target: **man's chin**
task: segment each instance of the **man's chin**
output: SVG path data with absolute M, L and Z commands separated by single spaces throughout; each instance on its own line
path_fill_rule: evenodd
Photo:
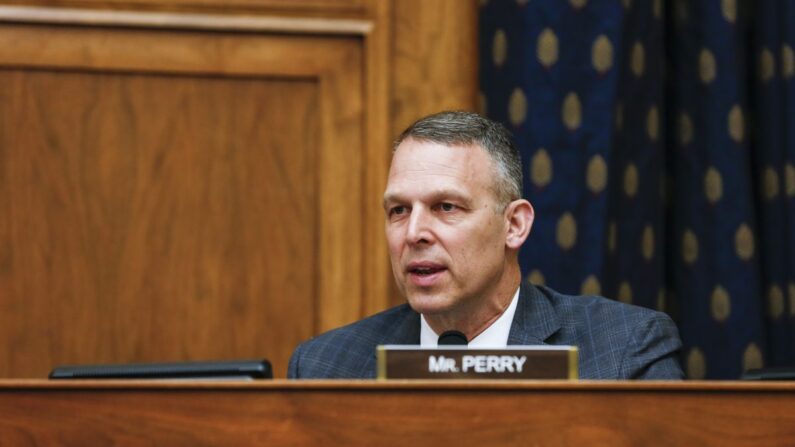
M 417 312 L 426 315 L 430 315 L 441 314 L 447 312 L 452 308 L 454 303 L 446 296 L 423 294 L 409 294 L 407 300 L 412 309 Z

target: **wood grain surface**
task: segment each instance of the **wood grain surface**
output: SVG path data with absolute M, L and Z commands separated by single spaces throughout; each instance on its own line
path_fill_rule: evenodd
M 7 0 L 5 4 L 28 6 L 38 6 L 62 8 L 81 8 L 119 10 L 163 11 L 186 12 L 252 14 L 262 15 L 312 17 L 347 18 L 367 18 L 375 3 L 384 0 Z
M 394 81 L 393 114 L 393 134 L 397 135 L 411 123 L 423 116 L 445 110 L 475 110 L 478 86 L 477 27 L 477 2 L 455 0 L 451 1 L 398 0 L 394 4 L 394 32 L 400 37 L 394 40 L 394 71 L 401 74 Z
M 361 42 L 357 39 L 324 39 L 173 33 L 166 42 L 157 31 L 16 27 L 0 29 L 0 39 L 10 43 L 0 57 L 0 242 L 0 292 L 2 307 L 0 376 L 43 377 L 54 364 L 267 357 L 273 361 L 277 376 L 283 376 L 290 353 L 299 341 L 362 316 L 360 290 L 350 284 L 361 284 L 362 182 L 362 111 Z
M 663 446 L 676 445 L 723 446 L 786 446 L 795 443 L 795 387 L 792 383 L 779 385 L 688 383 L 575 383 L 557 382 L 469 383 L 275 382 L 260 384 L 185 384 L 163 383 L 135 384 L 104 384 L 0 383 L 0 442 L 4 445 L 249 445 L 260 442 L 281 445 L 454 445 L 469 446 L 498 445 L 556 445 Z
M 422 114 L 445 108 L 475 108 L 475 2 L 396 0 L 233 0 L 18 0 L 0 7 L 0 377 L 43 377 L 58 364 L 268 357 L 283 378 L 290 352 L 299 341 L 402 302 L 393 287 L 383 230 L 382 196 L 395 132 Z
M 316 331 L 314 310 L 318 216 L 316 206 L 317 184 L 303 179 L 306 172 L 316 171 L 316 89 L 309 83 L 204 78 L 176 79 L 168 76 L 1 71 L 0 85 L 6 86 L 4 106 L 28 118 L 15 129 L 6 128 L 0 141 L 4 169 L 0 189 L 4 205 L 0 238 L 9 242 L 4 252 L 5 276 L 15 280 L 3 287 L 6 324 L 0 324 L 0 339 L 15 340 L 1 369 L 25 362 L 31 374 L 42 375 L 56 362 L 255 357 L 268 356 L 284 365 L 290 346 Z M 13 117 L 6 115 L 0 121 L 14 124 Z
M 229 15 L 166 11 L 109 10 L 62 7 L 55 8 L 50 7 L 15 5 L 0 6 L 0 22 L 23 24 L 57 24 L 127 28 L 146 27 L 151 28 L 254 32 L 305 34 L 361 35 L 372 32 L 373 25 L 371 21 L 353 18 L 347 19 L 320 17 L 299 17 L 264 15 Z

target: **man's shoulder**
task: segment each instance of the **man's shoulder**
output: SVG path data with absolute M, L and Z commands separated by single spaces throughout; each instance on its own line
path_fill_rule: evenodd
M 362 342 L 381 341 L 384 337 L 386 332 L 397 323 L 408 317 L 413 312 L 408 304 L 401 304 L 344 326 L 331 330 L 312 338 L 303 344 L 319 344 L 345 342 L 353 343 Z
M 670 317 L 662 312 L 593 295 L 568 295 L 557 292 L 547 287 L 539 286 L 534 288 L 552 308 L 560 328 L 548 341 L 553 344 L 576 345 L 580 350 L 580 377 L 589 378 L 626 379 L 633 378 L 662 379 L 678 379 L 683 376 L 677 358 L 681 343 L 676 326 Z
M 625 320 L 629 323 L 649 319 L 670 319 L 665 313 L 655 310 L 595 295 L 570 295 L 558 292 L 548 287 L 542 286 L 535 286 L 536 290 L 546 297 L 555 310 L 563 325 L 568 322 L 579 322 L 582 317 L 586 316 L 595 317 L 603 321 Z
M 307 340 L 298 346 L 293 353 L 288 369 L 288 377 L 299 378 L 354 378 L 374 376 L 374 359 L 376 345 L 394 342 L 390 337 L 400 336 L 405 327 L 411 327 L 416 315 L 407 304 L 403 304 L 339 328 L 334 329 Z

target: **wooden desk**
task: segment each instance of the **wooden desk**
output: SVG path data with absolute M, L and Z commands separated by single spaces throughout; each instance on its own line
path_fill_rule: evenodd
M 516 445 L 704 446 L 754 446 L 795 445 L 795 383 L 686 382 L 682 383 L 640 382 L 631 383 L 591 382 L 364 382 L 352 381 L 232 383 L 206 382 L 64 382 L 0 380 L 0 446 L 65 445 L 165 445 L 169 446 L 230 445 L 395 445 L 415 447 L 449 445 L 473 446 Z

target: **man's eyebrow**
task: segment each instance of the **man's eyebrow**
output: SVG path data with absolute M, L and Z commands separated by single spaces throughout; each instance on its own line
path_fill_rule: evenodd
M 456 189 L 444 188 L 440 189 L 432 190 L 422 194 L 423 200 L 428 200 L 433 201 L 448 198 L 468 203 L 470 198 L 464 193 Z M 383 205 L 385 209 L 389 203 L 404 201 L 400 192 L 388 192 L 384 194 Z
M 384 194 L 383 201 L 384 207 L 388 202 L 392 202 L 395 201 L 399 198 L 399 194 L 397 193 L 389 192 L 385 192 Z
M 460 190 L 454 189 L 440 189 L 434 191 L 429 194 L 430 197 L 437 200 L 444 198 L 449 198 L 461 201 L 468 202 L 468 196 Z

